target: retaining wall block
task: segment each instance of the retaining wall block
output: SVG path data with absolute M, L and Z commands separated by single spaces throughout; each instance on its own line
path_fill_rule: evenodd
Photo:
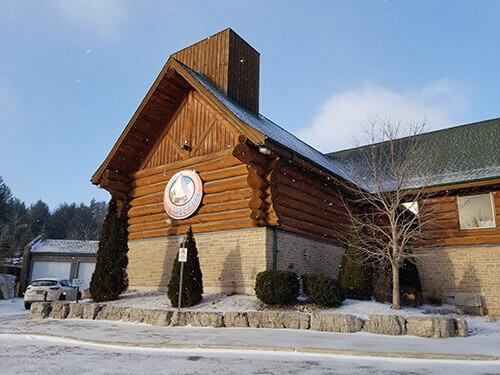
M 49 314 L 50 319 L 51 318 L 58 319 L 66 319 L 69 313 L 69 306 L 67 303 L 57 302 L 53 302 L 51 305 L 51 310 Z
M 144 313 L 143 309 L 131 308 L 127 308 L 122 316 L 122 320 L 125 322 L 131 322 L 142 323 L 144 320 Z
M 85 304 L 83 310 L 82 318 L 91 320 L 96 319 L 97 314 L 100 312 L 103 307 L 102 305 L 98 304 Z
M 224 316 L 224 325 L 227 327 L 247 327 L 249 326 L 248 317 L 246 312 L 226 312 Z
M 122 307 L 108 306 L 104 306 L 97 314 L 95 319 L 100 320 L 121 320 L 123 316 L 126 311 L 126 308 Z
M 191 319 L 190 315 L 191 313 L 187 311 L 183 311 L 179 312 L 180 311 L 175 311 L 172 313 L 170 325 L 173 326 L 186 326 L 190 324 Z
M 73 303 L 69 305 L 69 312 L 67 318 L 77 319 L 81 319 L 83 316 L 84 309 L 84 305 L 82 304 L 77 303 Z
M 456 336 L 456 320 L 450 317 L 408 317 L 406 326 L 408 335 L 431 338 L 446 338 Z
M 404 318 L 400 316 L 394 315 L 369 315 L 369 319 L 364 321 L 363 331 L 376 334 L 391 335 L 406 335 L 406 323 Z
M 313 330 L 330 332 L 343 333 L 352 333 L 361 331 L 363 325 L 363 321 L 359 318 L 355 316 L 349 315 L 320 314 L 312 314 L 311 317 L 310 329 Z
M 278 328 L 301 329 L 309 329 L 310 325 L 310 318 L 309 314 L 278 312 L 247 312 L 249 327 L 258 328 Z
M 224 327 L 223 315 L 219 313 L 215 312 L 190 312 L 190 325 L 198 327 L 213 327 L 217 328 Z
M 468 324 L 466 320 L 462 318 L 454 318 L 456 326 L 456 335 L 458 335 L 460 337 L 468 337 L 469 330 L 468 328 Z
M 150 324 L 156 326 L 167 326 L 171 324 L 172 311 L 164 310 L 143 310 L 143 323 Z
M 48 302 L 35 302 L 31 304 L 29 318 L 32 319 L 40 319 L 47 318 L 49 315 L 51 308 L 51 304 Z

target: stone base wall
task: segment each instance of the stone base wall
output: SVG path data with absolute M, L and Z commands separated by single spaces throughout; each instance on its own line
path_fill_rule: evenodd
M 274 230 L 269 228 L 254 228 L 240 230 L 200 233 L 195 235 L 203 278 L 204 292 L 209 294 L 234 292 L 244 294 L 254 294 L 255 278 L 257 273 L 273 267 Z M 184 236 L 170 236 L 160 238 L 129 241 L 129 265 L 128 270 L 129 288 L 147 291 L 166 291 L 173 262 Z M 323 272 L 337 278 L 344 248 L 340 246 L 283 231 L 277 231 L 278 246 L 277 261 L 277 269 L 290 269 L 300 275 L 311 272 Z M 308 259 L 304 259 L 304 251 L 308 252 Z
M 266 269 L 266 228 L 241 229 L 240 230 L 200 233 L 195 235 L 203 278 L 204 292 L 209 294 L 235 292 L 245 294 L 253 294 L 256 274 Z M 128 272 L 130 289 L 166 291 L 174 258 L 177 254 L 179 246 L 185 236 L 170 236 L 155 239 L 135 240 L 129 241 L 129 265 Z
M 277 235 L 277 269 L 290 270 L 296 273 L 300 276 L 306 273 L 324 273 L 334 278 L 338 277 L 341 263 L 345 247 L 338 245 L 285 231 L 278 230 Z M 273 251 L 274 231 L 268 228 L 268 257 L 267 268 L 272 270 L 273 258 Z
M 451 247 L 432 250 L 430 255 L 424 256 L 418 259 L 418 268 L 425 297 L 435 297 L 454 298 L 461 293 L 476 293 L 483 296 L 488 315 L 500 316 L 500 245 L 490 246 Z

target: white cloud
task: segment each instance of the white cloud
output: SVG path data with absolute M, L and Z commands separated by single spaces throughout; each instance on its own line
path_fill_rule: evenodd
M 119 29 L 123 26 L 126 19 L 126 14 L 125 3 L 118 0 L 58 0 L 55 4 L 60 14 L 70 26 L 79 28 L 87 32 L 91 32 L 96 33 L 103 37 L 110 38 L 115 38 L 119 33 Z
M 376 118 L 388 118 L 392 121 L 415 122 L 421 122 L 425 120 L 428 125 L 429 131 L 458 124 L 463 115 L 467 102 L 467 96 L 464 89 L 458 84 L 447 79 L 442 79 L 417 90 L 402 92 L 397 92 L 369 83 L 358 89 L 350 90 L 334 95 L 323 104 L 310 126 L 298 132 L 298 136 L 306 142 L 324 152 L 330 152 L 353 147 L 355 138 L 362 139 L 363 127 Z

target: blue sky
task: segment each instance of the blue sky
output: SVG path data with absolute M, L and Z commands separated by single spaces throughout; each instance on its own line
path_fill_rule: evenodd
M 226 28 L 230 27 L 261 53 L 260 112 L 324 152 L 350 147 L 362 124 L 377 116 L 387 116 L 396 121 L 427 121 L 431 130 L 500 116 L 500 22 L 500 2 L 496 1 L 228 1 L 167 1 L 63 0 L 41 1 L 3 0 L 0 5 L 0 174 L 16 196 L 30 204 L 42 199 L 53 209 L 63 202 L 87 202 L 94 198 L 107 201 L 109 194 L 90 184 L 90 177 L 105 158 L 148 90 L 170 54 Z

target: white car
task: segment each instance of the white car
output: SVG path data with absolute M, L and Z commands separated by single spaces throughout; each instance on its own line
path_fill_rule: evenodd
M 69 280 L 56 278 L 43 278 L 34 280 L 27 288 L 24 294 L 24 305 L 26 309 L 30 309 L 32 302 L 68 300 L 76 300 L 79 295 L 77 287 L 73 287 Z

